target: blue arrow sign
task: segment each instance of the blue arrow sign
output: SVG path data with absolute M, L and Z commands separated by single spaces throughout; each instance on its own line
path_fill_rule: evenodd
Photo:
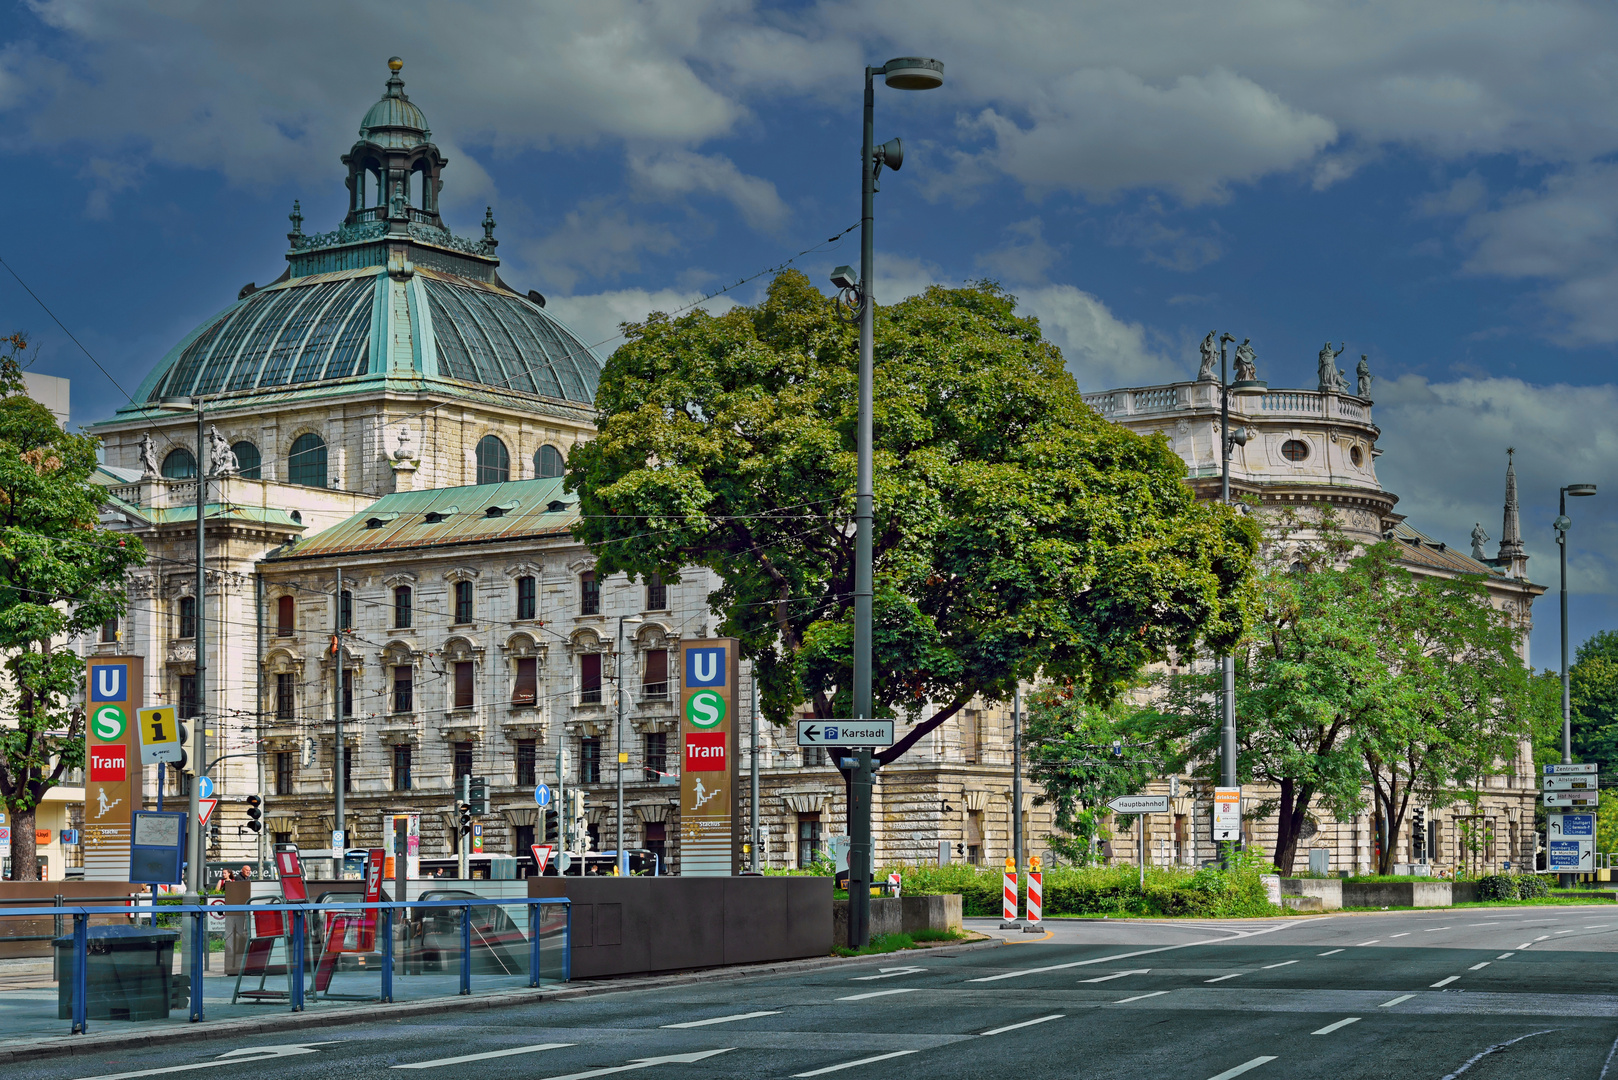
M 214 783 L 210 777 L 203 776 L 198 778 L 199 794 L 199 798 L 212 798 L 214 790 Z
M 547 806 L 551 803 L 553 796 L 552 790 L 547 784 L 541 783 L 534 790 L 534 796 L 537 806 L 543 808 Z

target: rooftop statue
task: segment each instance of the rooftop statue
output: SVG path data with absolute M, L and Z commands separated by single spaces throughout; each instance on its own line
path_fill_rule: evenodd
M 158 477 L 160 470 L 156 455 L 156 444 L 150 432 L 144 432 L 140 441 L 140 456 L 144 479 Z
M 1487 542 L 1490 538 L 1479 522 L 1475 526 L 1471 533 L 1472 547 L 1472 557 L 1480 561 L 1484 561 L 1489 558 L 1483 549 L 1483 544 Z
M 225 438 L 221 435 L 216 426 L 210 426 L 208 431 L 210 460 L 212 467 L 210 476 L 226 476 L 236 474 L 239 470 L 239 463 L 234 452 Z
M 1235 351 L 1235 364 L 1236 382 L 1257 382 L 1256 369 L 1256 355 L 1250 344 L 1250 338 L 1245 338 Z
M 1371 385 L 1373 381 L 1373 377 L 1370 372 L 1367 355 L 1363 354 L 1356 370 L 1358 397 L 1369 399 Z
M 1323 393 L 1346 393 L 1347 385 L 1346 375 L 1335 367 L 1335 360 L 1346 347 L 1346 341 L 1343 346 L 1333 350 L 1332 343 L 1328 340 L 1320 351 L 1318 373 L 1319 391 Z
M 1214 372 L 1214 365 L 1219 356 L 1216 336 L 1216 332 L 1211 330 L 1203 340 L 1200 347 L 1201 363 L 1196 382 L 1212 382 L 1217 380 Z

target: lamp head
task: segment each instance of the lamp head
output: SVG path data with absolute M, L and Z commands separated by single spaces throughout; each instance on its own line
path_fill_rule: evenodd
M 1230 432 L 1230 439 L 1233 444 L 1245 446 L 1248 441 L 1248 434 L 1245 427 L 1239 427 Z
M 1565 533 L 1571 526 L 1571 521 L 1566 515 L 1561 515 L 1552 522 L 1553 528 L 1559 533 Z
M 880 71 L 889 87 L 907 90 L 921 90 L 932 89 L 942 85 L 944 66 L 942 62 L 933 59 L 914 57 L 903 57 L 889 60 Z
M 1597 486 L 1593 484 L 1575 484 L 1567 486 L 1564 490 L 1568 496 L 1594 496 L 1597 492 Z
M 182 412 L 194 411 L 197 407 L 192 398 L 185 396 L 173 396 L 160 399 L 159 408 L 165 411 Z

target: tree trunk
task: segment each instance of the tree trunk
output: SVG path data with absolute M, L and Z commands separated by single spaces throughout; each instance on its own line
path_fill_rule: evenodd
M 1293 827 L 1294 781 L 1287 777 L 1280 782 L 1280 801 L 1277 817 L 1277 830 L 1273 860 L 1281 876 L 1291 876 L 1295 852 L 1297 832 Z
M 35 834 L 37 815 L 37 808 L 32 806 L 25 810 L 14 810 L 9 814 L 12 827 L 11 860 L 12 866 L 11 879 L 18 881 L 40 881 Z

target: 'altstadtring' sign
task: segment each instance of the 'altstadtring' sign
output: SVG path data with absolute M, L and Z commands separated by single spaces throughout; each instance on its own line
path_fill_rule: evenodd
M 680 872 L 682 876 L 730 876 L 735 870 L 733 816 L 737 761 L 734 738 L 738 675 L 738 642 L 734 639 L 694 639 L 681 642 L 681 747 Z

